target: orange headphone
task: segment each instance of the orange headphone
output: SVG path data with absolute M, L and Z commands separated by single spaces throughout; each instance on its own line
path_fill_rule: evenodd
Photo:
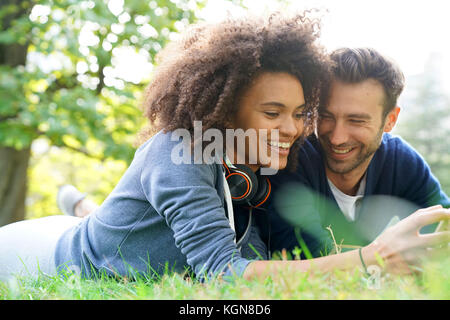
M 226 171 L 225 177 L 229 187 L 233 203 L 239 205 L 247 205 L 254 209 L 266 202 L 271 192 L 271 184 L 269 179 L 265 176 L 257 175 L 247 166 L 238 164 L 234 164 L 229 166 L 223 161 L 223 165 Z

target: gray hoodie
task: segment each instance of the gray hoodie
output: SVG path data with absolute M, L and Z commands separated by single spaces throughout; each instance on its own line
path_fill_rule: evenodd
M 67 268 L 80 270 L 83 275 L 90 278 L 102 270 L 111 275 L 156 274 L 160 275 L 167 271 L 184 272 L 187 268 L 201 278 L 222 273 L 226 276 L 234 275 L 241 276 L 249 262 L 257 256 L 247 247 L 250 241 L 262 257 L 266 258 L 266 249 L 259 237 L 256 228 L 251 230 L 248 242 L 243 245 L 242 254 L 237 248 L 234 241 L 235 233 L 231 228 L 226 215 L 223 185 L 222 164 L 174 164 L 171 158 L 172 148 L 179 144 L 179 141 L 171 141 L 171 133 L 160 133 L 151 138 L 138 149 L 130 166 L 112 192 L 95 212 L 83 219 L 80 224 L 64 233 L 57 243 L 55 261 L 60 271 Z

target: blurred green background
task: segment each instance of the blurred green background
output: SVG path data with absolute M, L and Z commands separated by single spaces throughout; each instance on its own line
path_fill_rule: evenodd
M 1 0 L 0 5 L 0 225 L 26 218 L 34 218 L 60 213 L 55 202 L 58 186 L 67 183 L 74 184 L 98 203 L 102 202 L 118 181 L 134 155 L 136 134 L 145 124 L 139 106 L 145 86 L 150 82 L 155 54 L 189 24 L 205 18 L 198 14 L 207 4 L 208 0 L 85 0 Z M 403 109 L 395 133 L 400 134 L 424 155 L 446 192 L 450 194 L 450 116 L 450 100 L 448 91 L 443 88 L 440 57 L 431 55 L 422 72 L 407 78 L 407 89 L 401 98 Z M 225 1 L 246 11 L 245 1 Z

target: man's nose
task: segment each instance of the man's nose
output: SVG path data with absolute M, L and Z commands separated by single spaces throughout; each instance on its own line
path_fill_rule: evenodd
M 348 133 L 347 129 L 342 121 L 336 121 L 334 126 L 332 128 L 328 135 L 330 143 L 335 146 L 338 146 L 344 144 L 348 141 Z

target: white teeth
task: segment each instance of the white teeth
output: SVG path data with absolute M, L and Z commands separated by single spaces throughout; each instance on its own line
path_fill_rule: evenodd
M 283 143 L 281 142 L 271 141 L 270 140 L 269 145 L 281 148 L 290 148 L 291 144 L 287 142 Z
M 350 152 L 352 149 L 351 148 L 342 150 L 340 150 L 332 148 L 332 151 L 339 154 L 344 154 Z

